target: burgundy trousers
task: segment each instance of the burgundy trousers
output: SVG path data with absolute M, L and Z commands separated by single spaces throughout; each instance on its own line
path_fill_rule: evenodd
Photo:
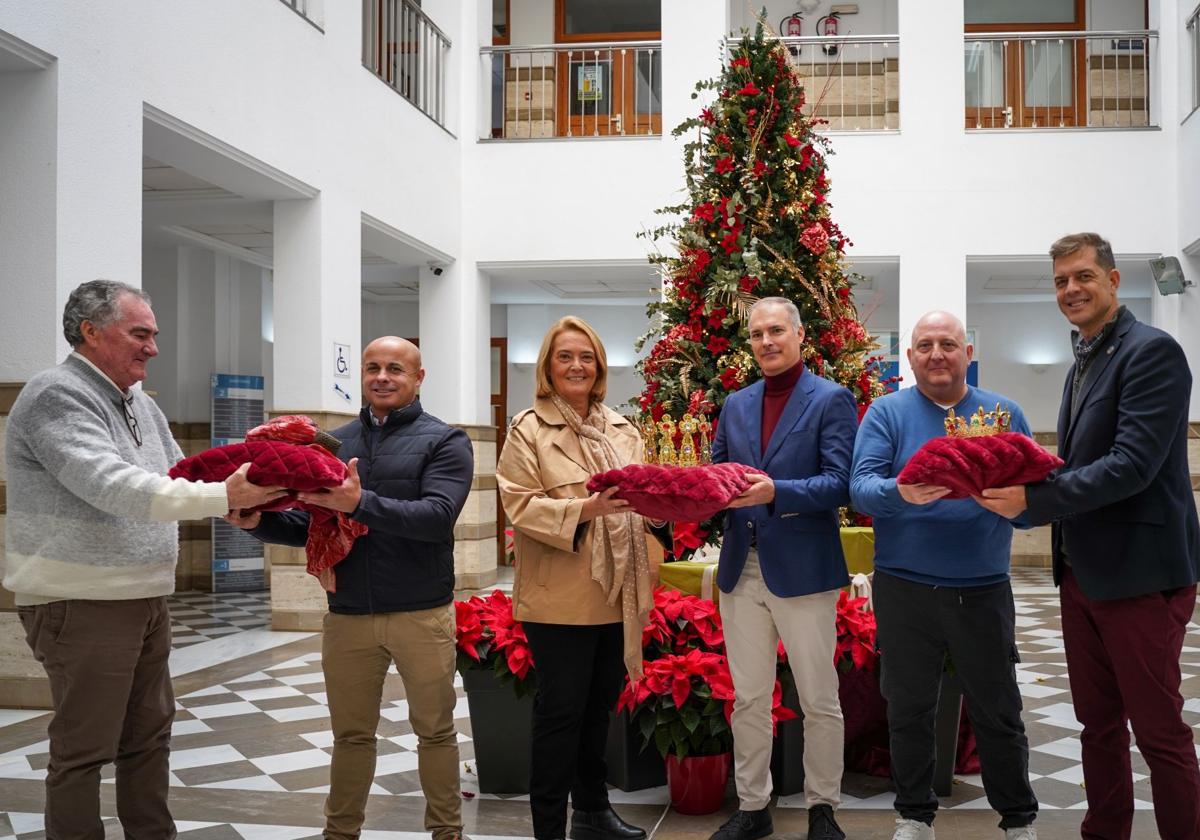
M 1132 728 L 1138 747 L 1149 767 L 1155 816 L 1159 834 L 1165 840 L 1193 840 L 1200 837 L 1200 773 L 1191 728 L 1182 718 L 1180 655 L 1186 628 L 1196 604 L 1196 586 L 1109 601 L 1092 600 L 1083 594 L 1070 568 L 1065 568 L 1060 593 L 1062 623 L 1070 684 L 1076 715 L 1084 728 L 1081 735 L 1083 768 L 1088 807 L 1080 830 L 1084 840 L 1130 840 L 1134 809 L 1128 721 Z

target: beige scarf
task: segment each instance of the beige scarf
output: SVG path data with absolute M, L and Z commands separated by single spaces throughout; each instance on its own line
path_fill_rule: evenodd
M 624 661 L 630 677 L 635 680 L 642 676 L 642 632 L 648 621 L 653 601 L 643 517 L 629 511 L 605 515 L 597 519 L 591 555 L 591 577 L 602 587 L 611 606 L 621 597 L 624 638 Z M 605 410 L 599 403 L 591 403 L 587 417 L 582 419 L 558 394 L 552 394 L 552 400 L 570 427 L 579 437 L 582 451 L 590 471 L 594 474 L 626 466 L 606 433 Z

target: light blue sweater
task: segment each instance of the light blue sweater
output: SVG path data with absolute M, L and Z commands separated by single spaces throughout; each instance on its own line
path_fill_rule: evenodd
M 850 488 L 853 509 L 874 517 L 875 541 L 875 567 L 911 581 L 943 586 L 976 586 L 1003 581 L 1008 578 L 1013 523 L 982 508 L 973 499 L 939 500 L 923 506 L 909 504 L 900 497 L 895 478 L 915 452 L 929 439 L 944 436 L 946 411 L 923 395 L 916 387 L 910 387 L 875 400 L 860 425 L 854 452 Z M 998 404 L 1012 412 L 1012 430 L 1029 435 L 1029 427 L 1019 406 L 1002 396 L 969 386 L 967 395 L 953 407 L 957 416 L 968 416 L 981 407 L 989 413 Z

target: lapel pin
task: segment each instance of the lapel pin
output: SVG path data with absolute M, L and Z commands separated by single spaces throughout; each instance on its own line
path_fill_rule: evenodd
M 1115 348 L 1111 346 L 1107 349 L 1107 354 L 1111 356 L 1115 349 Z

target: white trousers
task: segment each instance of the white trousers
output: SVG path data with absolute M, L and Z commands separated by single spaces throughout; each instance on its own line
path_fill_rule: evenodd
M 806 806 L 825 804 L 838 807 L 843 770 L 844 728 L 838 693 L 839 682 L 834 662 L 836 641 L 835 612 L 839 590 L 786 598 L 771 594 L 763 580 L 756 551 L 751 550 L 736 587 L 720 599 L 727 654 L 736 694 L 732 718 L 736 786 L 742 810 L 760 810 L 768 805 L 772 788 L 770 769 L 772 746 L 771 708 L 776 669 L 778 641 L 782 638 L 795 680 L 804 717 L 804 758 Z

